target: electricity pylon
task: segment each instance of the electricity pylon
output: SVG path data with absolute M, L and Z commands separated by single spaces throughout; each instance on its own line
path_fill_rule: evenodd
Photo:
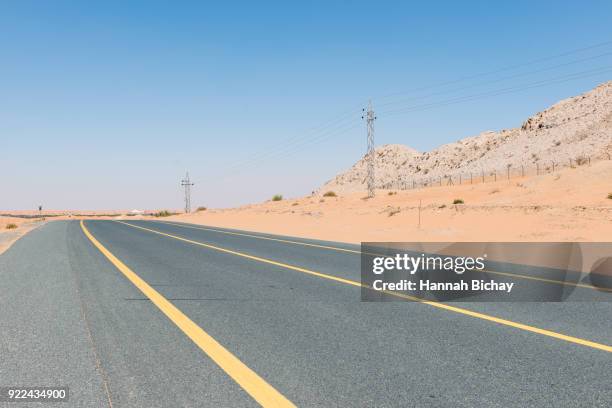
M 181 186 L 183 186 L 185 191 L 185 213 L 190 213 L 191 211 L 191 187 L 195 184 L 190 181 L 189 174 L 187 171 L 185 177 L 181 182 Z
M 374 131 L 374 122 L 377 118 L 374 113 L 371 102 L 370 100 L 367 111 L 363 110 L 366 114 L 361 118 L 366 120 L 367 130 L 367 151 L 366 155 L 367 173 L 366 181 L 368 192 L 368 198 L 371 198 L 375 196 L 375 154 Z

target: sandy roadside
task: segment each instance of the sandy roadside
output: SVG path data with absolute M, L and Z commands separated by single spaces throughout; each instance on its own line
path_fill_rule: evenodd
M 44 223 L 51 222 L 58 220 L 103 219 L 149 219 L 152 217 L 139 215 L 135 216 L 126 216 L 125 213 L 117 213 L 117 215 L 99 215 L 102 214 L 112 214 L 112 212 L 106 211 L 82 211 L 83 216 L 75 217 L 67 215 L 57 215 L 60 214 L 67 214 L 67 211 L 53 211 L 44 213 L 47 215 L 54 215 L 41 218 L 28 218 L 4 216 L 0 216 L 0 254 L 7 251 L 17 240 Z M 11 214 L 34 216 L 36 215 L 36 211 L 11 211 Z M 6 229 L 8 224 L 15 224 L 17 228 Z
M 0 217 L 0 255 L 11 247 L 11 245 L 24 235 L 46 222 L 38 219 L 27 219 L 16 217 Z M 7 229 L 7 226 L 12 224 L 18 226 L 12 229 Z
M 565 169 L 549 174 L 493 182 L 445 186 L 403 191 L 379 191 L 374 199 L 364 199 L 365 193 L 357 193 L 333 197 L 311 196 L 274 202 L 270 201 L 227 209 L 213 209 L 159 219 L 326 240 L 356 243 L 368 241 L 445 242 L 454 241 L 495 241 L 499 242 L 612 241 L 612 199 L 607 198 L 612 191 L 612 161 L 600 161 L 591 165 Z M 16 217 L 0 217 L 0 254 L 19 238 L 41 223 Z M 100 219 L 152 219 L 147 216 L 126 216 L 125 212 L 113 211 L 81 212 L 85 217 L 60 216 L 47 218 L 47 222 L 52 220 L 85 218 Z M 6 230 L 7 223 L 15 223 L 19 228 Z M 20 211 L 15 213 L 33 215 L 33 211 Z M 464 204 L 452 204 L 457 199 L 463 200 Z M 65 210 L 56 214 L 68 214 Z
M 358 243 L 364 241 L 518 241 L 522 242 L 587 241 L 610 241 L 612 237 L 612 199 L 606 198 L 612 191 L 612 161 L 602 161 L 592 165 L 566 169 L 550 174 L 477 184 L 466 184 L 459 186 L 446 186 L 404 191 L 378 191 L 376 198 L 365 200 L 363 193 L 331 197 L 316 196 L 250 205 L 232 209 L 216 209 L 164 218 L 168 220 L 328 240 Z M 452 204 L 455 199 L 463 200 L 464 204 Z

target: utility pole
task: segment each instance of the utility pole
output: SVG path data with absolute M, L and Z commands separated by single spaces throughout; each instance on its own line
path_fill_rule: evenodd
M 368 192 L 368 198 L 373 198 L 375 195 L 375 177 L 374 173 L 375 171 L 374 167 L 375 155 L 374 130 L 373 121 L 377 119 L 372 108 L 371 100 L 368 105 L 368 110 L 363 109 L 366 115 L 361 118 L 366 120 L 367 128 L 367 151 L 366 155 L 367 167 L 367 175 L 366 179 Z
M 191 211 L 191 205 L 190 201 L 191 191 L 191 187 L 195 184 L 190 181 L 189 174 L 187 171 L 185 177 L 181 182 L 181 186 L 183 186 L 185 191 L 185 213 L 190 213 Z

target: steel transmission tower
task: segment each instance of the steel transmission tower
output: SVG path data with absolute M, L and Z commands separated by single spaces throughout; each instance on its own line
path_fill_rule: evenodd
M 187 171 L 185 177 L 181 182 L 181 186 L 183 186 L 185 191 L 185 213 L 190 213 L 191 211 L 191 187 L 195 184 L 190 181 L 189 174 Z
M 366 155 L 367 167 L 367 175 L 366 180 L 368 192 L 368 198 L 371 198 L 375 196 L 375 162 L 375 154 L 374 131 L 374 120 L 377 119 L 372 108 L 371 100 L 368 105 L 367 111 L 363 110 L 366 114 L 361 118 L 366 120 L 367 128 L 367 151 Z

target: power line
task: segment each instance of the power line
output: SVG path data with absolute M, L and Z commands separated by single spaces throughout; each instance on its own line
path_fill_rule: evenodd
M 389 116 L 398 114 L 407 113 L 435 108 L 500 95 L 511 93 L 544 86 L 583 78 L 601 74 L 612 70 L 608 67 L 604 67 L 593 70 L 584 71 L 567 75 L 549 80 L 535 82 L 515 87 L 509 87 L 481 93 L 461 96 L 445 100 L 424 104 L 420 104 L 409 106 L 404 108 L 385 111 L 382 113 Z M 245 170 L 261 163 L 267 160 L 272 160 L 278 157 L 287 157 L 301 151 L 308 145 L 324 142 L 334 136 L 338 136 L 347 132 L 357 127 L 355 124 L 346 128 L 345 125 L 334 128 L 308 139 L 298 140 L 298 143 L 289 144 L 280 149 L 269 151 L 252 161 L 239 164 L 232 169 L 234 171 L 224 172 L 223 178 L 235 175 Z
M 391 115 L 425 110 L 458 103 L 511 93 L 540 87 L 553 84 L 561 83 L 593 76 L 612 71 L 612 67 L 602 67 L 592 70 L 584 71 L 555 78 L 549 80 L 545 80 L 519 86 L 504 88 L 482 93 L 462 96 L 440 101 L 424 104 L 409 106 L 405 108 L 396 109 L 385 111 L 381 114 Z
M 232 172 L 261 162 L 270 158 L 278 156 L 278 154 L 294 147 L 312 143 L 312 141 L 318 140 L 323 136 L 327 135 L 341 129 L 352 122 L 354 121 L 353 114 L 356 118 L 358 111 L 351 111 L 349 117 L 345 113 L 341 119 L 329 123 L 325 126 L 319 128 L 318 132 L 312 132 L 287 140 L 282 143 L 275 144 L 267 150 L 259 152 L 258 154 L 253 155 L 248 159 L 228 167 L 226 171 Z
M 509 71 L 526 66 L 537 64 L 543 62 L 552 60 L 594 49 L 604 47 L 612 44 L 612 40 L 567 51 L 557 54 L 536 59 L 521 63 L 508 66 L 494 70 L 480 73 L 435 84 L 414 88 L 409 90 L 396 92 L 384 95 L 374 98 L 374 100 L 379 100 L 399 95 L 406 94 L 439 87 L 462 82 L 503 72 Z
M 305 133 L 285 140 L 272 146 L 271 148 L 252 155 L 246 160 L 236 163 L 223 172 L 224 176 L 241 172 L 245 169 L 282 155 L 285 157 L 300 151 L 306 146 L 325 141 L 331 137 L 346 133 L 357 126 L 345 127 L 352 122 L 354 111 L 350 110 L 331 119 Z M 466 95 L 426 104 L 419 104 L 383 112 L 385 114 L 391 115 L 429 109 L 499 95 L 530 89 L 556 83 L 564 82 L 600 74 L 609 70 L 605 69 L 598 72 L 580 76 L 586 72 L 576 73 L 567 76 L 514 87 L 504 88 L 477 94 Z M 612 41 L 608 41 L 568 51 L 491 71 L 468 76 L 461 78 L 415 89 L 381 96 L 375 99 L 382 99 L 426 89 L 437 88 L 478 78 L 492 75 L 586 51 L 610 45 Z M 532 71 L 525 72 L 441 92 L 436 92 L 428 95 L 409 98 L 414 101 L 422 100 L 434 96 L 462 90 L 546 71 L 598 58 L 612 54 L 608 52 L 594 56 L 551 66 Z M 407 102 L 407 100 L 384 103 L 379 106 L 390 106 Z
M 224 180 L 240 173 L 247 169 L 260 164 L 265 161 L 272 161 L 277 158 L 280 157 L 286 158 L 303 151 L 306 146 L 327 141 L 333 137 L 336 137 L 345 134 L 358 127 L 358 123 L 354 123 L 350 126 L 337 129 L 333 132 L 329 133 L 325 133 L 311 139 L 302 141 L 303 142 L 292 146 L 288 146 L 284 149 L 280 150 L 261 158 L 254 162 L 245 164 L 239 168 L 235 168 L 234 171 L 224 173 L 219 180 Z
M 273 148 L 258 153 L 246 160 L 235 164 L 229 167 L 230 171 L 243 169 L 262 162 L 267 159 L 278 156 L 278 154 L 294 147 L 315 143 L 319 141 L 321 137 L 313 136 L 320 132 L 326 133 L 337 124 L 349 124 L 353 110 L 344 113 L 307 133 L 287 140 L 280 144 L 276 144 Z M 477 74 L 428 86 L 417 88 L 411 91 L 399 92 L 379 97 L 374 99 L 382 99 L 397 95 L 400 95 L 420 90 L 430 89 L 461 82 L 476 78 L 493 75 L 497 73 L 504 72 L 527 66 L 610 45 L 612 41 L 604 42 L 529 61 L 524 63 L 509 66 L 495 70 Z M 438 92 L 423 96 L 411 98 L 409 99 L 414 101 L 448 93 L 514 78 L 554 69 L 598 58 L 612 54 L 612 53 L 604 53 L 599 55 L 552 66 L 529 72 L 521 73 L 494 80 L 484 82 L 450 90 Z M 388 106 L 399 103 L 405 103 L 406 100 L 402 101 L 392 102 L 385 103 L 379 106 Z M 443 106 L 450 103 L 446 101 L 438 106 Z M 427 105 L 427 109 L 435 107 Z M 405 109 L 412 109 L 415 107 L 411 106 Z M 474 96 L 467 96 L 471 98 Z
M 358 107 L 347 111 L 311 129 L 305 133 L 296 135 L 279 143 L 274 144 L 272 147 L 254 154 L 241 161 L 237 162 L 232 165 L 228 166 L 226 171 L 232 171 L 251 164 L 260 162 L 273 155 L 276 151 L 302 143 L 304 141 L 311 140 L 313 136 L 322 133 L 326 133 L 334 130 L 352 122 L 354 118 L 358 115 Z
M 420 111 L 490 97 L 511 93 L 544 86 L 584 78 L 611 71 L 611 68 L 605 67 L 593 70 L 585 71 L 568 75 L 550 80 L 540 81 L 516 87 L 509 87 L 482 93 L 461 96 L 449 99 L 426 104 L 419 104 L 400 109 L 396 109 L 388 111 L 384 111 L 383 114 L 390 115 Z M 332 137 L 344 134 L 358 126 L 354 125 L 347 127 L 344 125 L 329 130 L 309 139 L 302 138 L 295 143 L 286 145 L 281 149 L 269 151 L 252 161 L 240 164 L 234 167 L 233 171 L 225 172 L 223 178 L 235 175 L 245 170 L 261 163 L 267 160 L 272 160 L 278 157 L 287 157 L 301 151 L 308 145 L 324 142 Z
M 442 95 L 459 91 L 473 88 L 488 84 L 502 82 L 506 80 L 530 75 L 548 71 L 576 64 L 612 55 L 612 52 L 608 52 L 602 54 L 568 62 L 551 66 L 537 70 L 529 71 L 504 77 L 492 80 L 486 81 L 448 90 L 431 93 L 426 95 L 416 96 L 397 101 L 395 101 L 378 104 L 379 107 L 390 106 L 401 104 L 411 101 L 426 99 L 433 96 Z

